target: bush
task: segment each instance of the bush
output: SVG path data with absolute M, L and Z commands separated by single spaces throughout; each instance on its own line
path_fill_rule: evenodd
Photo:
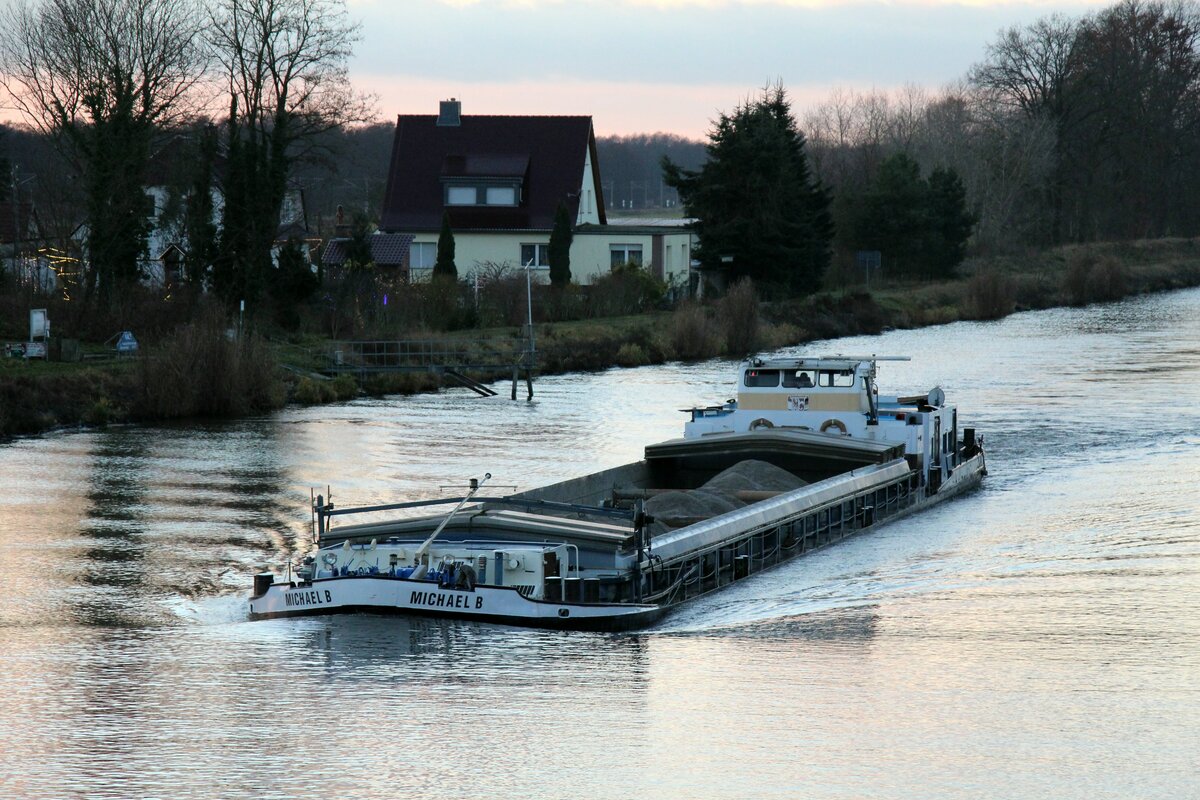
M 993 320 L 1002 318 L 1012 312 L 1015 304 L 1015 291 L 1013 283 L 1008 277 L 995 270 L 980 270 L 975 273 L 967 287 L 967 310 L 972 319 Z
M 108 397 L 101 397 L 96 399 L 85 413 L 82 421 L 89 426 L 102 427 L 106 426 L 115 416 L 115 410 L 111 401 Z
M 330 384 L 333 396 L 338 401 L 350 399 L 358 395 L 359 388 L 357 383 L 352 375 L 342 374 L 336 377 Z
M 739 357 L 751 354 L 757 350 L 760 342 L 760 318 L 758 297 L 750 278 L 744 278 L 733 285 L 718 304 L 718 316 L 723 327 L 725 353 L 730 356 Z
M 298 403 L 304 405 L 315 405 L 326 401 L 324 395 L 322 388 L 324 382 L 311 379 L 303 376 L 296 385 L 293 399 Z
M 798 344 L 806 340 L 805 331 L 799 327 L 790 323 L 784 322 L 762 326 L 760 330 L 760 349 L 777 349 Z
M 657 307 L 665 295 L 666 285 L 638 264 L 633 262 L 613 267 L 611 272 L 595 280 L 589 290 L 588 311 L 592 317 L 617 316 L 643 312 Z
M 615 360 L 618 366 L 627 367 L 643 366 L 649 364 L 650 360 L 645 350 L 638 344 L 631 342 L 625 342 L 616 353 Z
M 1086 252 L 1073 252 L 1068 257 L 1067 267 L 1063 280 L 1063 293 L 1071 304 L 1077 306 L 1120 299 L 1128 293 L 1128 283 L 1124 268 L 1118 260 L 1110 255 L 1100 256 Z
M 704 307 L 692 301 L 686 301 L 672 314 L 668 331 L 668 343 L 675 357 L 682 360 L 697 360 L 714 357 L 719 351 L 720 339 L 717 327 L 709 318 Z
M 286 393 L 278 376 L 273 356 L 260 336 L 245 333 L 240 340 L 227 336 L 229 325 L 225 318 L 215 313 L 207 313 L 196 322 L 181 328 L 156 348 L 149 350 L 141 362 L 141 390 L 134 412 L 142 418 L 166 418 L 196 416 L 236 416 L 279 408 L 285 403 Z
M 485 327 L 492 327 L 525 324 L 528 316 L 527 279 L 523 271 L 508 262 L 496 262 L 487 261 L 476 263 L 474 276 L 478 281 L 479 323 Z M 541 310 L 541 302 L 534 304 Z
M 411 394 L 437 390 L 441 384 L 440 377 L 431 373 L 379 373 L 371 375 L 364 380 L 363 391 L 371 396 L 379 396 L 393 394 Z

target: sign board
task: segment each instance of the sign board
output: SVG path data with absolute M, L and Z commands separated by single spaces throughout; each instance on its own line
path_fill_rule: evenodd
M 881 266 L 881 251 L 856 251 L 856 263 L 858 267 L 870 270 L 878 270 Z
M 48 318 L 46 309 L 31 309 L 30 314 L 30 341 L 48 337 L 50 334 L 50 323 Z
M 809 401 L 809 396 L 792 395 L 788 395 L 787 402 L 789 411 L 803 411 L 807 410 L 807 404 Z
M 137 341 L 131 331 L 122 331 L 116 345 L 117 353 L 121 355 L 130 355 L 138 352 L 139 346 Z

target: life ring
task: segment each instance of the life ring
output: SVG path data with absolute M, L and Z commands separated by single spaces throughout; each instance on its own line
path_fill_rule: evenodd
M 832 418 L 825 421 L 820 427 L 820 432 L 825 433 L 832 429 L 836 429 L 840 434 L 847 434 L 847 429 L 844 423 L 840 419 Z
M 328 552 L 322 555 L 322 561 L 326 566 L 331 568 L 335 566 L 338 556 L 334 553 Z
M 769 420 L 765 418 L 759 418 L 750 423 L 749 430 L 766 429 L 773 428 L 774 424 Z

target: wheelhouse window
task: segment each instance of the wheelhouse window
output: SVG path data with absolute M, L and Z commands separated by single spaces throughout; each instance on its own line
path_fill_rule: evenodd
M 549 244 L 521 244 L 521 262 L 522 266 L 530 265 L 534 267 L 549 267 Z
M 849 388 L 855 386 L 855 376 L 853 370 L 821 370 L 819 373 L 819 385 L 822 387 Z
M 782 383 L 783 387 L 796 388 L 810 388 L 816 386 L 816 373 L 812 370 L 787 370 L 783 372 Z
M 436 243 L 414 243 L 410 245 L 410 269 L 429 269 L 433 268 L 436 262 Z
M 616 267 L 629 263 L 641 266 L 643 262 L 642 259 L 642 245 L 638 244 L 612 244 L 610 247 L 610 267 Z
M 745 372 L 744 381 L 746 386 L 752 388 L 775 387 L 779 386 L 780 382 L 780 370 L 770 370 L 750 369 Z

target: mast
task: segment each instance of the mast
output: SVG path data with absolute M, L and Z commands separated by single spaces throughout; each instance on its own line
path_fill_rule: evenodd
M 468 493 L 442 521 L 430 535 L 416 550 L 414 556 L 416 563 L 413 573 L 409 577 L 413 580 L 420 580 L 428 570 L 428 553 L 433 543 L 450 521 L 478 492 L 486 481 L 493 477 L 489 471 L 481 478 L 470 477 L 470 487 Z

